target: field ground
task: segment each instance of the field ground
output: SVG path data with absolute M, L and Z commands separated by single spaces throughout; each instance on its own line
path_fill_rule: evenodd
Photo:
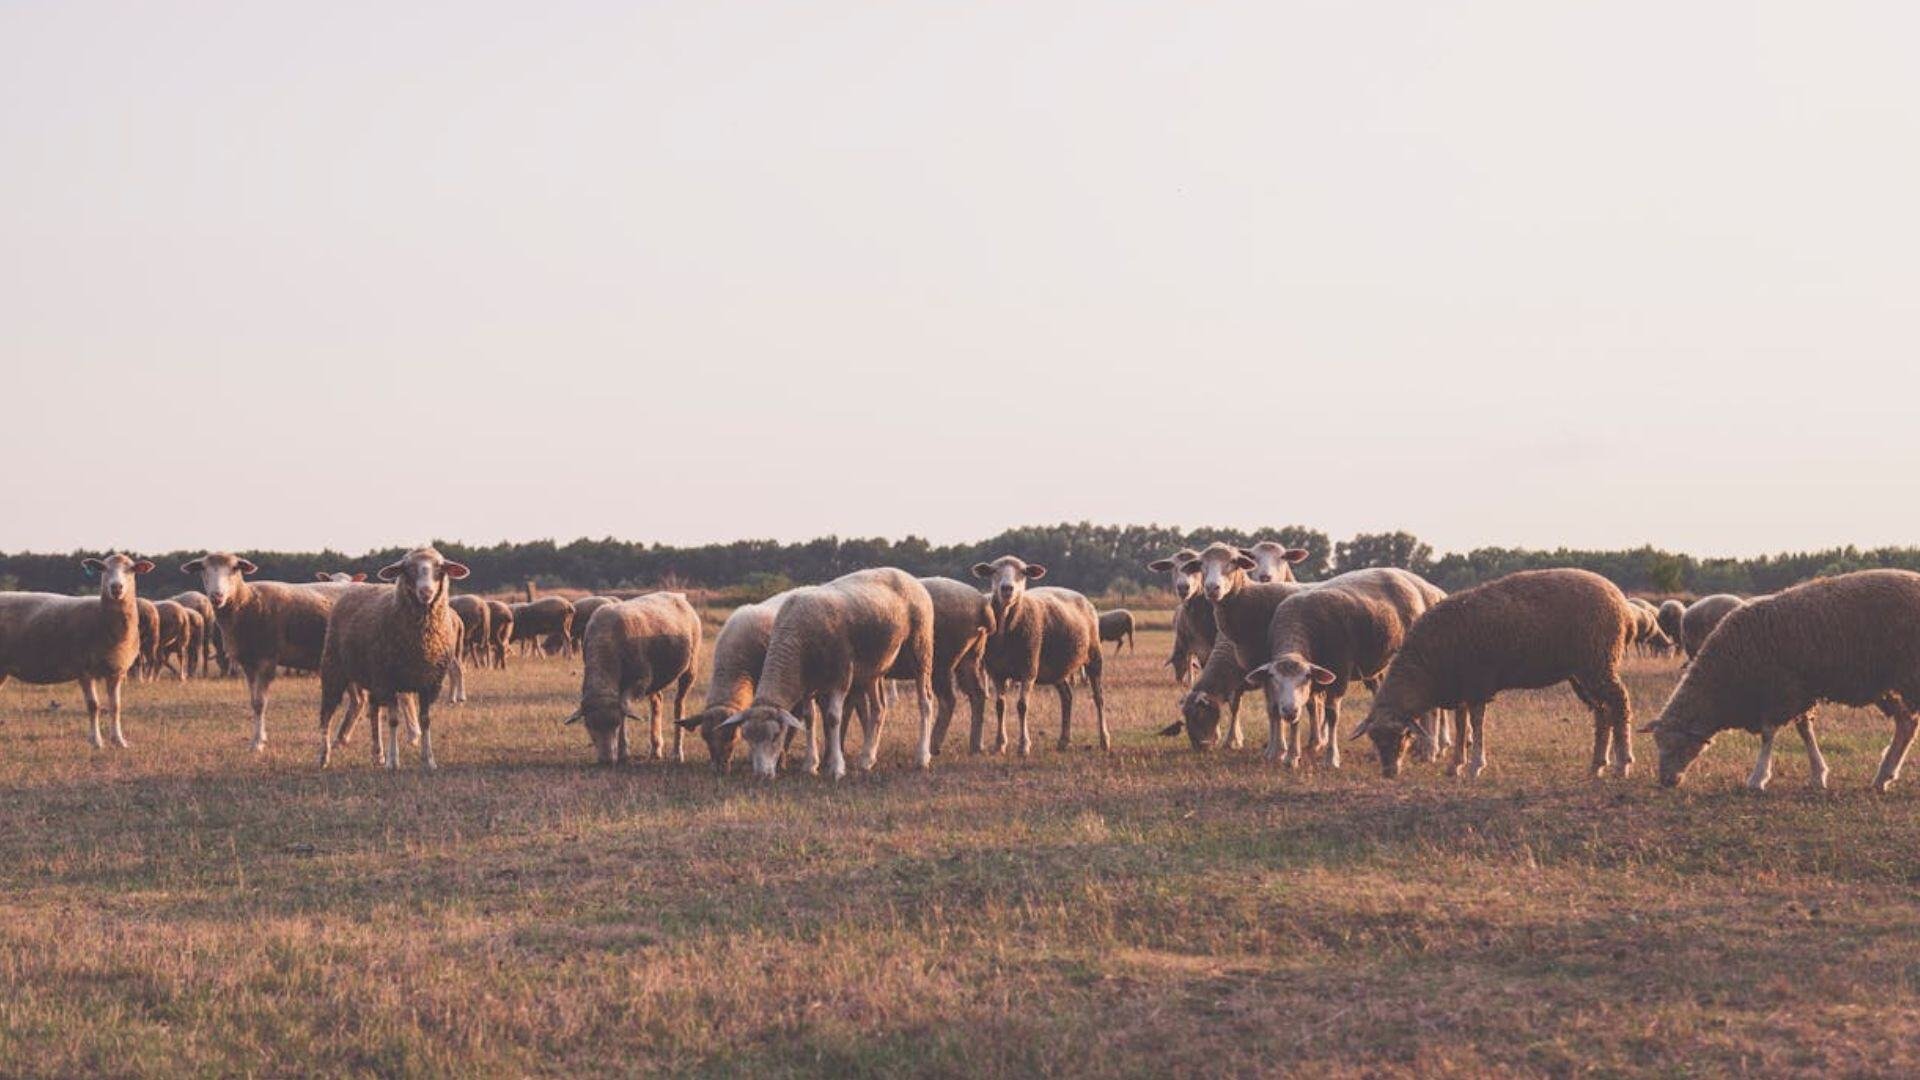
M 592 769 L 584 734 L 560 725 L 577 692 L 577 666 L 549 659 L 470 676 L 472 703 L 440 711 L 437 775 L 372 769 L 363 730 L 327 774 L 314 770 L 316 681 L 280 680 L 266 755 L 252 757 L 239 682 L 131 686 L 127 753 L 89 750 L 74 688 L 0 688 L 0 1072 L 7 1075 L 769 1073 L 1005 1075 L 1755 1073 L 1920 1073 L 1920 789 L 1865 790 L 1889 726 L 1876 715 L 1826 709 L 1823 720 L 1837 791 L 1815 794 L 1790 736 L 1771 794 L 1739 791 L 1755 741 L 1723 737 L 1679 792 L 1653 785 L 1651 739 L 1636 739 L 1640 770 L 1630 782 L 1585 780 L 1586 725 L 1568 691 L 1505 695 L 1488 715 L 1492 770 L 1473 785 L 1420 766 L 1389 784 L 1361 743 L 1338 774 L 1263 768 L 1258 717 L 1248 751 L 1201 756 L 1156 735 L 1174 701 L 1160 628 L 1110 670 L 1117 753 L 1091 751 L 1092 723 L 1077 724 L 1078 748 L 1058 753 L 1052 695 L 1041 697 L 1031 760 L 968 758 L 962 719 L 930 776 L 909 769 L 913 709 L 894 713 L 880 772 L 835 785 L 799 775 L 768 785 L 712 774 L 696 738 L 687 763 Z M 1638 713 L 1655 712 L 1675 677 L 1672 663 L 1639 659 L 1629 673 Z

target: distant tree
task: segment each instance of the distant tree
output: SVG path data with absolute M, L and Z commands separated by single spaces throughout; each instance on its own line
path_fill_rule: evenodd
M 1433 568 L 1432 548 L 1405 530 L 1390 533 L 1358 534 L 1350 540 L 1341 542 L 1336 546 L 1335 557 L 1337 567 L 1341 572 L 1374 567 L 1396 567 L 1424 574 Z

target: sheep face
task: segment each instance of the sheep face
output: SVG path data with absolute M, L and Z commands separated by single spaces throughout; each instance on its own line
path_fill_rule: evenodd
M 1192 690 L 1181 699 L 1182 723 L 1168 730 L 1176 735 L 1183 726 L 1194 751 L 1211 751 L 1218 745 L 1220 726 L 1224 710 L 1224 701 L 1218 696 L 1205 690 Z
M 1289 548 L 1272 541 L 1263 541 L 1244 551 L 1254 559 L 1255 564 L 1248 572 L 1248 576 L 1257 583 L 1288 582 L 1295 580 L 1292 568 L 1309 557 L 1310 553 L 1303 548 Z
M 732 761 L 738 726 L 725 726 L 725 722 L 729 717 L 729 709 L 716 706 L 677 721 L 682 729 L 698 731 L 707 746 L 713 766 L 718 773 L 728 771 Z
M 245 575 L 256 573 L 258 569 L 256 565 L 245 559 L 227 552 L 214 552 L 181 566 L 183 573 L 200 576 L 202 589 L 216 610 L 227 608 L 240 589 Z
M 1282 718 L 1288 721 L 1296 720 L 1309 701 L 1315 687 L 1328 685 L 1337 680 L 1334 672 L 1311 663 L 1298 653 L 1288 653 L 1249 672 L 1244 680 L 1248 687 L 1262 687 Z
M 616 700 L 584 704 L 568 722 L 582 722 L 588 734 L 598 765 L 613 765 L 623 760 L 620 750 L 620 735 L 622 726 L 628 716 L 620 702 Z
M 1214 543 L 1193 559 L 1182 565 L 1186 572 L 1199 575 L 1202 590 L 1209 600 L 1217 603 L 1229 595 L 1244 582 L 1247 572 L 1255 568 L 1257 564 L 1253 556 L 1240 549 L 1221 543 Z
M 1016 604 L 1024 593 L 1028 582 L 1042 579 L 1048 573 L 1044 566 L 1025 562 L 1017 557 L 1009 555 L 1000 557 L 990 563 L 977 563 L 972 568 L 973 576 L 987 582 L 995 617 L 1001 617 Z
M 445 559 L 432 547 L 413 550 L 400 560 L 381 569 L 377 574 L 381 581 L 394 582 L 403 595 L 409 595 L 423 606 L 431 604 L 447 592 L 449 579 L 460 580 L 468 576 L 470 571 L 465 565 Z
M 1371 738 L 1379 757 L 1383 776 L 1389 780 L 1397 777 L 1414 738 L 1424 730 L 1417 717 L 1398 715 L 1381 708 L 1377 701 L 1366 719 L 1349 738 L 1357 738 L 1363 734 Z
M 1659 718 L 1643 726 L 1640 732 L 1653 735 L 1658 754 L 1658 781 L 1664 787 L 1674 787 L 1683 782 L 1688 768 L 1712 742 L 1712 736 L 1700 734 L 1694 725 L 1682 722 L 1675 710 L 1677 705 L 1684 709 L 1686 703 L 1682 699 L 1688 687 L 1684 681 Z
M 147 560 L 135 560 L 123 554 L 114 553 L 103 559 L 88 558 L 81 562 L 89 576 L 96 576 L 100 579 L 102 597 L 116 602 L 136 594 L 136 575 L 151 571 L 155 565 Z
M 1171 557 L 1155 560 L 1146 565 L 1152 572 L 1169 574 L 1170 586 L 1178 599 L 1184 602 L 1200 588 L 1199 573 L 1189 573 L 1185 568 L 1187 563 L 1198 558 L 1198 553 L 1189 549 L 1183 549 Z
M 790 712 L 770 705 L 755 705 L 726 719 L 719 726 L 724 729 L 737 729 L 745 741 L 752 770 L 756 778 L 770 780 L 776 776 L 778 764 L 785 746 L 785 737 L 788 730 L 805 731 L 805 725 Z

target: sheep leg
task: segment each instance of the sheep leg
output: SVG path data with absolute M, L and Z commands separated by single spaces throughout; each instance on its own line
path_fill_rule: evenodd
M 1621 779 L 1628 778 L 1635 759 L 1631 749 L 1631 704 L 1626 688 L 1617 676 L 1610 674 L 1595 692 L 1604 710 L 1604 714 L 1610 729 L 1611 741 L 1609 760 L 1614 777 Z
M 365 696 L 361 690 L 350 683 L 344 688 L 346 711 L 335 737 L 333 744 L 336 748 L 349 745 L 351 733 L 364 706 Z
M 676 762 L 685 763 L 685 753 L 683 740 L 685 731 L 678 723 L 684 718 L 684 704 L 693 682 L 693 674 L 690 670 L 681 674 L 677 679 L 672 714 L 674 746 L 674 758 Z
M 90 743 L 96 750 L 104 746 L 100 724 L 100 704 L 96 681 L 91 677 L 83 677 L 77 680 L 83 695 L 88 714 Z
M 1881 764 L 1873 784 L 1874 791 L 1884 793 L 1898 778 L 1916 731 L 1916 721 L 1912 711 L 1903 704 L 1896 705 L 1889 701 L 1882 705 L 1882 711 L 1891 713 L 1895 727 L 1892 739 L 1883 754 Z
M 328 767 L 333 746 L 331 727 L 332 718 L 347 690 L 344 683 L 323 673 L 319 714 L 319 730 L 320 744 L 317 763 L 319 768 L 324 769 Z
M 1018 752 L 1023 758 L 1031 753 L 1031 741 L 1028 715 L 1029 695 L 1033 683 L 1027 679 L 1020 679 L 1018 683 L 1016 706 L 1018 725 Z
M 806 728 L 806 770 L 809 775 L 818 775 L 821 762 L 821 738 L 818 721 L 818 711 L 811 697 L 800 703 L 795 710 L 797 717 L 801 719 Z
M 1468 707 L 1468 718 L 1471 730 L 1472 753 L 1467 772 L 1468 779 L 1474 779 L 1481 775 L 1487 766 L 1486 742 L 1484 734 L 1484 715 L 1486 707 L 1486 702 L 1475 702 Z
M 1325 697 L 1323 726 L 1326 754 L 1326 766 L 1336 769 L 1341 767 L 1339 729 L 1339 714 L 1341 694 L 1330 690 Z
M 649 718 L 650 760 L 661 760 L 664 756 L 664 741 L 660 723 L 660 698 L 658 693 L 648 695 L 647 699 L 650 707 Z
M 1746 782 L 1746 786 L 1752 791 L 1763 792 L 1772 776 L 1772 762 L 1775 737 L 1779 729 L 1770 727 L 1760 733 L 1760 749 L 1755 765 Z
M 1239 714 L 1242 694 L 1237 690 L 1230 693 L 1227 700 L 1229 720 L 1228 745 L 1230 749 L 1237 750 L 1243 749 L 1245 744 L 1244 732 Z
M 420 729 L 420 763 L 423 770 L 432 771 L 438 769 L 433 749 L 430 714 L 433 697 L 423 692 L 418 699 L 418 721 Z
M 1100 749 L 1103 753 L 1112 751 L 1112 735 L 1105 715 L 1104 704 L 1104 667 L 1094 669 L 1090 675 L 1089 680 L 1096 717 Z
M 920 737 L 916 755 L 916 765 L 920 770 L 930 769 L 934 743 L 935 719 L 935 707 L 930 674 L 923 673 L 918 682 L 917 688 L 920 718 Z M 949 706 L 948 715 L 949 720 L 952 712 Z
M 954 688 L 954 671 L 950 669 L 935 670 L 931 677 L 931 691 L 937 703 L 937 712 L 931 737 L 930 753 L 937 756 L 943 747 L 953 716 L 957 709 L 957 699 Z
M 863 692 L 856 691 L 855 708 L 863 730 L 864 742 L 859 767 L 863 772 L 871 772 L 876 766 L 886 717 L 884 707 L 884 681 L 875 681 L 867 686 Z
M 1263 694 L 1269 725 L 1269 735 L 1262 759 L 1269 765 L 1280 764 L 1287 750 L 1282 724 L 1282 720 L 1278 705 L 1271 694 Z
M 449 667 L 450 702 L 454 704 L 464 703 L 467 699 L 464 684 L 464 664 L 457 652 L 452 658 Z
M 1449 776 L 1456 777 L 1463 775 L 1467 766 L 1467 750 L 1471 741 L 1468 728 L 1468 713 L 1466 709 L 1458 708 L 1452 710 L 1450 719 L 1454 729 L 1452 760 L 1447 771 Z
M 1074 702 L 1074 694 L 1070 680 L 1064 680 L 1055 686 L 1059 698 L 1061 726 L 1056 750 L 1064 751 L 1071 748 L 1071 733 L 1072 713 Z
M 1809 777 L 1810 783 L 1815 789 L 1826 790 L 1829 772 L 1827 763 L 1820 749 L 1815 732 L 1811 714 L 1803 714 L 1793 722 L 1805 745 L 1810 769 Z
M 831 779 L 837 781 L 843 779 L 847 771 L 844 750 L 844 711 L 847 695 L 846 690 L 833 690 L 825 693 L 821 709 L 822 721 L 828 752 L 828 769 Z
M 385 767 L 391 771 L 397 771 L 399 763 L 398 759 L 400 718 L 399 713 L 399 704 L 397 700 L 389 700 L 385 705 L 375 705 L 370 718 L 377 726 L 383 718 L 387 726 L 385 746 Z
M 243 670 L 248 686 L 254 731 L 251 749 L 257 753 L 263 751 L 267 741 L 265 714 L 268 702 L 269 690 L 275 674 L 275 664 L 268 662 L 251 666 Z

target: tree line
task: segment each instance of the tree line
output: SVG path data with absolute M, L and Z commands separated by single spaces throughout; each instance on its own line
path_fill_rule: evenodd
M 903 539 L 824 537 L 796 543 L 754 539 L 689 547 L 586 537 L 562 545 L 549 540 L 481 546 L 436 540 L 441 552 L 473 568 L 465 591 L 486 592 L 562 588 L 624 592 L 663 586 L 707 589 L 745 600 L 872 566 L 892 565 L 922 576 L 945 575 L 967 580 L 971 565 L 1009 552 L 1049 567 L 1046 583 L 1123 599 L 1163 587 L 1166 579 L 1147 570 L 1146 563 L 1184 547 L 1197 549 L 1215 540 L 1241 545 L 1272 539 L 1310 552 L 1295 571 L 1306 581 L 1342 571 L 1377 566 L 1404 566 L 1453 591 L 1521 570 L 1570 565 L 1596 571 L 1630 592 L 1655 594 L 1766 593 L 1818 576 L 1881 566 L 1920 570 L 1920 548 L 1836 549 L 1745 558 L 1700 558 L 1647 546 L 1628 550 L 1488 548 L 1442 555 L 1408 532 L 1362 534 L 1335 543 L 1321 530 L 1296 525 L 1252 530 L 1220 527 L 1112 526 L 1084 522 L 1014 528 L 975 542 L 936 545 L 911 534 Z M 77 562 L 106 552 L 80 552 L 0 554 L 0 589 L 76 593 L 88 591 Z M 244 551 L 265 580 L 305 581 L 318 572 L 377 569 L 405 553 L 400 547 L 352 555 L 332 550 L 309 552 Z M 143 594 L 160 597 L 197 586 L 176 568 L 202 551 L 141 553 L 160 565 Z

